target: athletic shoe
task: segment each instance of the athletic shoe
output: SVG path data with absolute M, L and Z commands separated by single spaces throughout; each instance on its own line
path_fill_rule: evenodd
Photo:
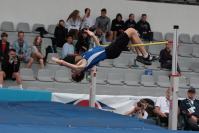
M 137 61 L 145 65 L 151 65 L 152 64 L 151 61 L 146 58 L 145 58 L 142 56 L 138 56 L 136 57 L 136 61 Z

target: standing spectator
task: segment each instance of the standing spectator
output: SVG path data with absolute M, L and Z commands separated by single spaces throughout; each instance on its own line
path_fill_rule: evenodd
M 112 32 L 113 30 L 113 39 L 115 40 L 117 36 L 121 34 L 124 30 L 125 26 L 124 25 L 124 21 L 122 20 L 122 16 L 119 12 L 116 16 L 116 18 L 112 21 L 111 30 Z
M 55 45 L 60 48 L 62 48 L 65 42 L 66 42 L 65 38 L 68 33 L 68 31 L 65 27 L 65 23 L 64 20 L 59 20 L 59 22 L 55 29 L 54 35 L 55 37 Z
M 181 101 L 180 104 L 180 109 L 185 116 L 186 117 L 186 121 L 190 129 L 199 131 L 199 100 L 196 99 L 196 89 L 192 87 L 188 89 L 187 94 L 187 98 Z
M 1 34 L 0 47 L 0 61 L 1 61 L 8 56 L 8 55 L 10 44 L 7 40 L 8 36 L 8 34 L 4 32 Z
M 146 14 L 142 14 L 141 19 L 138 23 L 137 22 L 136 29 L 137 29 L 139 33 L 141 38 L 147 41 L 152 41 L 153 32 L 152 34 L 151 30 L 150 25 L 147 21 L 147 15 Z
M 78 10 L 74 10 L 69 16 L 66 22 L 67 23 L 67 27 L 69 31 L 69 34 L 73 35 L 73 38 L 76 39 L 77 39 L 78 34 L 80 27 L 81 23 L 80 12 Z
M 68 56 L 73 55 L 74 55 L 74 51 L 73 40 L 73 36 L 71 35 L 69 35 L 66 37 L 67 39 L 66 38 L 67 42 L 63 45 L 62 52 L 62 59 L 63 59 Z
M 102 10 L 101 8 L 101 16 L 97 17 L 96 20 L 95 26 L 96 30 L 100 30 L 104 33 L 108 31 L 110 31 L 111 26 L 111 22 L 109 17 L 105 16 L 107 15 L 107 11 L 104 7 Z
M 165 48 L 160 51 L 159 60 L 161 69 L 162 68 L 163 68 L 171 70 L 172 66 L 172 57 L 171 53 L 172 45 L 172 41 L 168 41 L 168 43 L 167 43 Z M 177 66 L 177 70 L 180 74 L 181 72 L 178 64 Z
M 155 112 L 159 118 L 161 123 L 165 123 L 166 125 L 167 126 L 168 126 L 168 122 L 169 112 L 170 102 L 171 88 L 168 88 L 165 93 L 165 96 L 163 97 L 158 97 L 156 101 L 154 113 Z
M 132 28 L 136 29 L 136 23 L 134 14 L 129 14 L 129 18 L 125 23 L 125 29 Z
M 30 58 L 31 50 L 30 46 L 29 45 L 24 39 L 24 33 L 23 31 L 19 31 L 18 34 L 18 39 L 15 41 L 14 42 L 12 46 L 12 48 L 16 50 L 16 53 L 20 61 L 23 61 L 24 63 L 28 63 L 27 66 L 29 68 L 30 68 L 33 60 Z
M 91 12 L 91 9 L 90 8 L 86 8 L 85 10 L 85 14 L 83 18 L 82 19 L 81 29 L 87 28 L 88 29 L 92 28 L 94 24 L 93 21 L 90 16 Z
M 43 69 L 44 67 L 44 54 L 45 56 L 44 51 L 42 45 L 42 38 L 40 36 L 36 36 L 34 42 L 33 43 L 31 56 L 33 61 L 34 60 L 35 60 L 39 62 L 40 64 L 40 68 Z
M 90 43 L 90 38 L 87 33 L 84 32 L 84 29 L 80 31 L 79 34 L 78 40 L 75 46 L 75 51 L 77 54 L 81 54 L 85 52 L 89 49 L 91 42 Z
M 22 84 L 20 83 L 22 83 L 19 71 L 20 63 L 19 59 L 16 54 L 16 50 L 14 49 L 10 49 L 8 55 L 8 57 L 3 59 L 1 66 L 0 77 L 0 86 L 2 89 L 3 85 L 3 80 L 6 79 L 4 80 L 10 79 L 15 80 L 16 78 L 16 81 L 19 86 L 19 88 L 23 89 L 22 88 Z

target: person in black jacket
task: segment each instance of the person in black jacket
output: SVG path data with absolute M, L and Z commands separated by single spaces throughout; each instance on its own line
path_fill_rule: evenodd
M 173 42 L 172 41 L 168 41 L 168 43 L 167 43 L 165 48 L 160 51 L 159 60 L 161 69 L 162 68 L 171 70 L 172 68 L 172 58 L 171 51 Z M 179 67 L 179 65 L 177 65 L 177 70 L 180 74 L 181 72 L 181 71 Z
M 4 78 L 5 80 L 8 79 L 15 80 L 16 78 L 16 81 L 19 86 L 19 88 L 23 89 L 22 88 L 21 81 L 22 83 L 21 78 L 19 72 L 20 63 L 19 59 L 16 54 L 16 50 L 14 49 L 10 49 L 7 57 L 5 58 L 4 59 L 1 64 L 0 79 L 0 86 L 2 89 L 3 83 Z
M 10 44 L 7 40 L 8 36 L 8 34 L 4 32 L 1 34 L 0 47 L 0 61 L 2 61 L 7 55 L 8 57 L 9 46 L 10 48 Z
M 136 21 L 133 19 L 135 18 L 134 14 L 129 14 L 129 18 L 125 23 L 125 29 L 132 28 L 136 29 Z
M 137 29 L 139 33 L 141 38 L 147 41 L 152 41 L 153 35 L 152 31 L 151 33 L 151 28 L 149 23 L 147 21 L 147 15 L 146 14 L 142 14 L 140 22 L 139 20 L 136 26 L 136 30 Z
M 122 20 L 122 16 L 119 12 L 116 16 L 116 18 L 112 20 L 111 31 L 113 31 L 113 39 L 117 39 L 115 38 L 120 35 L 120 34 L 124 32 L 125 26 L 124 25 L 124 21 Z
M 65 23 L 64 20 L 59 20 L 59 24 L 56 26 L 54 34 L 55 38 L 55 45 L 60 48 L 62 48 L 66 41 L 66 37 L 65 39 L 66 35 L 67 37 L 68 31 L 65 27 Z
M 179 106 L 181 111 L 185 116 L 187 120 L 187 123 L 190 129 L 199 131 L 199 100 L 196 99 L 196 89 L 192 87 L 190 87 L 187 92 L 187 98 L 183 100 L 180 102 L 180 106 Z

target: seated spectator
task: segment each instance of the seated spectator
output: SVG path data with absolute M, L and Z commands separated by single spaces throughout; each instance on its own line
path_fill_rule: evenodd
M 0 47 L 0 61 L 2 61 L 5 57 L 9 56 L 8 55 L 10 44 L 7 40 L 8 36 L 8 34 L 4 32 L 1 34 Z
M 29 45 L 24 39 L 24 33 L 23 31 L 19 31 L 18 34 L 18 39 L 15 41 L 14 42 L 12 46 L 12 48 L 16 50 L 16 53 L 20 61 L 23 61 L 24 63 L 28 63 L 27 66 L 29 68 L 30 68 L 32 64 L 32 60 L 30 56 L 31 52 L 31 49 Z
M 124 25 L 124 21 L 122 20 L 122 16 L 119 12 L 116 16 L 116 18 L 112 21 L 111 30 L 112 32 L 113 30 L 113 39 L 115 40 L 117 36 L 121 34 L 123 31 L 124 33 L 125 26 Z
M 136 29 L 136 23 L 134 14 L 129 14 L 129 18 L 125 23 L 125 29 L 132 28 Z
M 94 25 L 93 21 L 90 16 L 91 12 L 91 9 L 90 8 L 86 8 L 85 10 L 85 14 L 83 18 L 82 19 L 81 29 L 87 28 L 88 29 L 92 29 Z
M 180 104 L 180 109 L 185 116 L 186 117 L 186 121 L 190 129 L 199 131 L 199 100 L 196 99 L 196 92 L 195 88 L 192 87 L 188 89 L 187 94 L 187 98 L 181 101 Z
M 105 36 L 103 36 L 102 44 L 110 44 L 113 40 L 113 32 L 111 31 L 107 31 L 109 32 L 106 32 Z
M 96 35 L 100 42 L 101 44 L 103 40 L 104 38 L 104 34 L 106 33 L 102 33 L 104 32 L 100 29 L 98 27 L 95 31 L 95 35 Z
M 81 23 L 80 12 L 78 10 L 74 10 L 69 16 L 66 22 L 67 27 L 70 35 L 73 35 L 73 38 L 76 39 L 77 39 L 79 30 L 80 28 Z
M 40 36 L 36 36 L 34 42 L 33 43 L 31 57 L 33 61 L 32 60 L 32 64 L 34 60 L 39 62 L 40 64 L 40 68 L 43 69 L 44 67 L 44 55 L 45 55 L 43 51 L 44 51 L 42 45 L 42 38 Z
M 89 49 L 91 42 L 90 43 L 90 38 L 87 33 L 84 32 L 84 28 L 83 30 L 79 32 L 79 35 L 78 40 L 75 46 L 75 51 L 77 54 L 81 54 L 85 52 Z
M 160 67 L 163 68 L 171 70 L 172 68 L 172 57 L 171 53 L 172 45 L 173 44 L 170 40 L 166 45 L 166 47 L 160 51 L 159 60 L 160 63 Z M 177 64 L 177 70 L 180 74 L 181 72 L 179 66 Z
M 142 14 L 140 22 L 139 20 L 136 26 L 136 30 L 137 29 L 139 33 L 141 38 L 147 41 L 152 41 L 153 35 L 153 33 L 151 31 L 150 25 L 147 21 L 147 15 L 146 14 Z
M 160 120 L 160 122 L 166 124 L 165 126 L 168 126 L 169 110 L 170 104 L 170 100 L 171 90 L 172 92 L 171 88 L 168 88 L 165 93 L 165 96 L 163 97 L 158 97 L 155 104 L 155 108 L 154 112 L 156 113 Z
M 73 40 L 73 36 L 72 35 L 68 35 L 66 38 L 67 41 L 66 42 L 63 46 L 62 51 L 62 59 L 63 59 L 68 56 L 73 55 L 74 55 L 74 51 Z
M 105 16 L 107 15 L 107 11 L 104 7 L 102 10 L 101 8 L 101 16 L 97 17 L 96 20 L 95 26 L 96 30 L 100 30 L 104 33 L 107 33 L 105 32 L 110 31 L 111 26 L 111 22 L 109 17 Z
M 65 24 L 64 20 L 59 20 L 59 24 L 56 26 L 54 34 L 55 38 L 55 45 L 60 48 L 62 48 L 66 41 L 65 38 L 68 33 L 68 29 L 65 28 Z
M 16 50 L 14 49 L 10 49 L 7 57 L 2 60 L 0 75 L 0 86 L 2 89 L 3 85 L 4 78 L 5 80 L 9 79 L 14 80 L 16 79 L 16 81 L 19 86 L 19 88 L 23 89 L 22 88 L 22 84 L 20 83 L 22 83 L 19 71 L 20 63 L 18 56 L 16 54 Z
M 148 112 L 147 114 L 146 109 L 148 105 L 147 101 L 146 101 L 142 99 L 138 102 L 137 102 L 135 106 L 129 111 L 125 113 L 125 115 L 134 116 L 141 119 L 147 119 L 148 115 Z

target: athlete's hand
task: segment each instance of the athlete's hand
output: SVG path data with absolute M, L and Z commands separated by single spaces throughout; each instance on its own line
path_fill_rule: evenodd
M 52 61 L 56 62 L 58 64 L 62 64 L 62 60 L 58 59 L 60 58 L 52 57 L 52 59 L 51 57 Z
M 86 32 L 89 36 L 93 37 L 91 36 L 95 36 L 95 35 L 92 31 L 88 30 L 84 30 L 84 32 Z

